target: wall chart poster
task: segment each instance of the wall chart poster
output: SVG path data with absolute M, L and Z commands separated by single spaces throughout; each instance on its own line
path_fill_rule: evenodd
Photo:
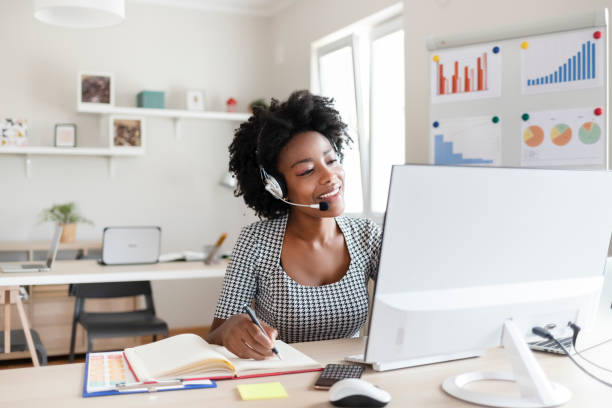
M 431 81 L 431 103 L 438 103 L 479 99 L 484 98 L 497 97 L 501 96 L 501 47 L 493 45 L 469 46 L 450 50 L 441 50 L 434 53 L 431 60 L 431 69 L 430 73 Z
M 499 166 L 501 162 L 501 128 L 498 117 L 483 116 L 479 117 L 446 119 L 432 123 L 433 163 L 437 165 L 480 165 Z
M 522 122 L 521 149 L 521 165 L 538 167 L 545 166 L 556 166 L 605 165 L 606 149 L 605 120 L 601 109 L 592 108 L 566 110 L 544 111 L 529 113 L 529 119 Z
M 521 44 L 521 89 L 523 94 L 533 94 L 550 92 L 591 88 L 603 86 L 604 75 L 605 51 L 605 33 L 603 28 L 593 28 L 563 33 L 559 33 L 540 36 L 525 40 Z

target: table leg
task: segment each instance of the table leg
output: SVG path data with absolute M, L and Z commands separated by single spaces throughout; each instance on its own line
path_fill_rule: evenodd
M 10 353 L 11 347 L 10 335 L 11 327 L 11 315 L 10 294 L 10 290 L 2 288 L 0 294 L 0 300 L 3 305 L 4 313 L 4 353 Z
M 16 289 L 12 290 L 11 297 L 11 301 L 16 302 L 17 307 L 20 317 L 26 340 L 31 356 L 33 363 L 34 367 L 39 367 L 40 365 L 31 334 L 29 322 L 25 313 L 23 305 L 21 299 L 19 295 L 19 289 L 17 286 Z

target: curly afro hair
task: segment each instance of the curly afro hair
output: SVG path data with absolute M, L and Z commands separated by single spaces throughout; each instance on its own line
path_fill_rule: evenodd
M 261 218 L 273 219 L 288 213 L 289 205 L 275 198 L 265 190 L 260 174 L 259 166 L 262 165 L 269 175 L 284 183 L 284 179 L 277 167 L 279 153 L 296 134 L 314 130 L 327 138 L 336 151 L 338 158 L 342 163 L 344 146 L 353 141 L 346 132 L 347 125 L 343 123 L 338 112 L 333 106 L 333 99 L 315 95 L 306 90 L 294 91 L 287 101 L 280 103 L 272 98 L 270 108 L 254 107 L 252 116 L 235 131 L 234 138 L 229 147 L 230 158 L 229 169 L 237 178 L 237 187 L 234 193 L 236 197 L 244 195 L 244 201 Z

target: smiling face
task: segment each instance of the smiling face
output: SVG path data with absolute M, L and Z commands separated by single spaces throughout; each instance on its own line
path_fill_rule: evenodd
M 325 211 L 302 207 L 293 207 L 293 210 L 306 212 L 310 214 L 325 217 L 334 217 L 340 215 L 344 212 L 344 172 L 336 154 L 328 139 L 320 133 L 313 131 L 296 134 L 281 151 L 278 158 L 278 169 L 285 179 L 289 201 L 301 204 L 311 204 L 325 201 L 329 203 L 329 209 Z

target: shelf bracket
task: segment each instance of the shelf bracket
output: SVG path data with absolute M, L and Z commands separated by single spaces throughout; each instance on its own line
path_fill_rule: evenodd
M 114 178 L 115 172 L 115 163 L 114 158 L 113 156 L 109 156 L 108 159 L 108 175 L 110 179 Z
M 26 177 L 29 179 L 31 178 L 31 159 L 29 154 L 27 154 L 24 160 Z
M 178 117 L 173 119 L 174 126 L 175 140 L 180 140 L 181 138 L 181 130 L 180 117 L 179 119 Z

